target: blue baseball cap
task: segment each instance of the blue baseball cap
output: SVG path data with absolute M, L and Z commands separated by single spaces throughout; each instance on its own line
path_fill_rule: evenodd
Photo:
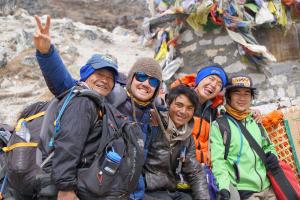
M 222 89 L 227 85 L 228 79 L 227 75 L 223 68 L 221 66 L 216 64 L 217 65 L 206 66 L 200 69 L 198 73 L 197 74 L 195 81 L 196 86 L 205 78 L 211 75 L 216 75 L 221 78 L 222 84 Z
M 94 54 L 87 62 L 84 66 L 81 67 L 80 72 L 80 81 L 85 81 L 89 76 L 95 72 L 95 70 L 101 69 L 105 69 L 110 70 L 113 72 L 114 76 L 114 80 L 115 82 L 118 76 L 118 65 L 116 59 L 111 56 L 108 55 Z

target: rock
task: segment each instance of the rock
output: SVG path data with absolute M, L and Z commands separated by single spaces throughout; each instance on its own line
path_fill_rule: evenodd
M 23 60 L 22 59 L 21 64 L 27 66 L 32 67 L 37 66 L 37 61 L 35 56 L 25 56 Z
M 7 63 L 7 53 L 0 49 L 0 68 L 5 67 Z
M 6 88 L 10 86 L 11 86 L 11 80 L 10 80 L 7 78 L 2 78 L 5 79 L 1 82 L 0 87 L 1 88 Z
M 98 37 L 97 33 L 95 31 L 91 30 L 85 30 L 84 33 L 86 37 L 90 40 L 96 40 Z

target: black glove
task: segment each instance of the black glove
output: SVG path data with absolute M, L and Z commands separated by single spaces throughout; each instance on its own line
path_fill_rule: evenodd
M 267 170 L 272 172 L 276 171 L 279 167 L 279 162 L 277 156 L 270 152 L 267 152 L 266 155 L 266 168 Z
M 228 190 L 224 189 L 223 189 L 219 191 L 218 198 L 216 199 L 221 200 L 229 200 L 230 198 L 230 192 Z

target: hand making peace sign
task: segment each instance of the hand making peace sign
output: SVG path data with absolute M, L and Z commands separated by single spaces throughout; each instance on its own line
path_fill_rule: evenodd
M 51 40 L 49 32 L 51 18 L 48 15 L 47 18 L 45 26 L 43 26 L 41 20 L 39 16 L 36 15 L 34 16 L 38 27 L 34 35 L 34 44 L 37 50 L 38 50 L 43 54 L 45 54 L 49 52 L 51 43 Z

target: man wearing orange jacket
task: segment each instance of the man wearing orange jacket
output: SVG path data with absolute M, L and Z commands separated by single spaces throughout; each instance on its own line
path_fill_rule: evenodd
M 210 128 L 210 123 L 216 119 L 218 111 L 217 107 L 223 104 L 223 95 L 220 93 L 227 83 L 228 78 L 226 73 L 220 65 L 216 64 L 215 65 L 207 66 L 200 69 L 197 74 L 191 74 L 176 80 L 171 86 L 172 88 L 181 83 L 194 87 L 198 95 L 200 103 L 201 104 L 195 114 L 194 121 L 194 127 L 192 132 L 195 142 L 197 159 L 199 162 L 209 164 L 208 147 L 209 132 Z

